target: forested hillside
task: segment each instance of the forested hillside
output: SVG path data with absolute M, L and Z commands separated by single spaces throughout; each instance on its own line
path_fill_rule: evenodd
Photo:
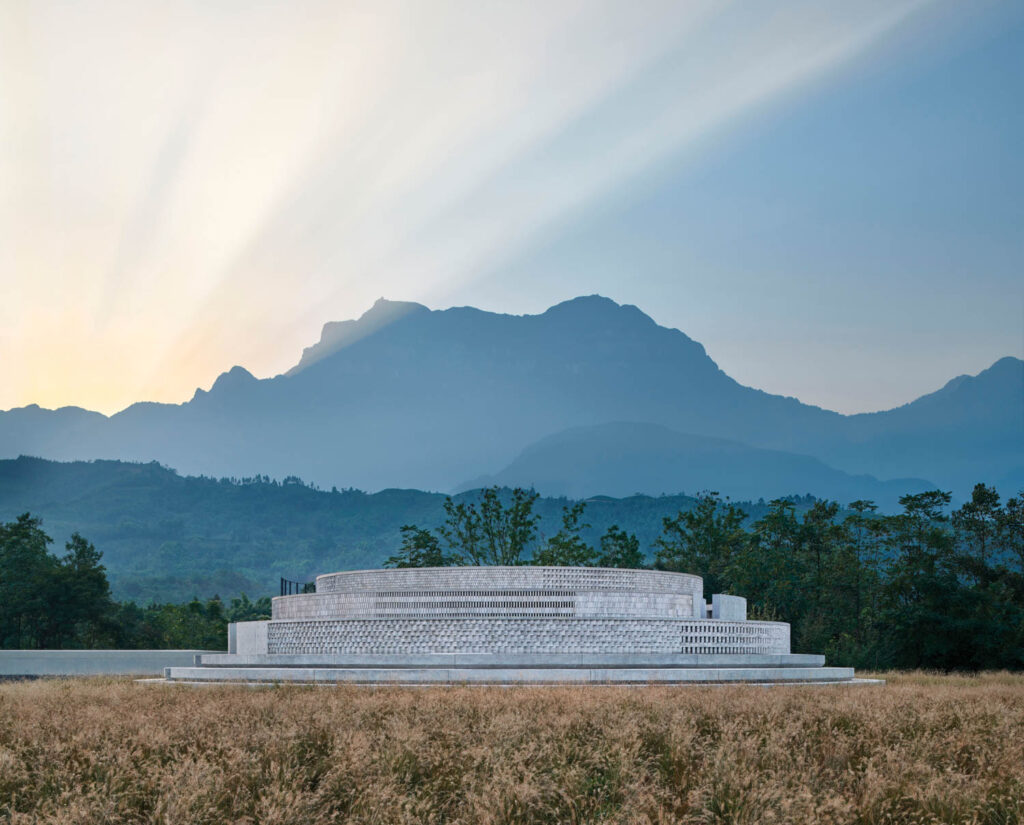
M 776 499 L 757 506 L 757 515 L 710 492 L 694 499 L 542 500 L 534 490 L 491 487 L 442 501 L 440 524 L 403 519 L 386 566 L 525 565 L 586 566 L 672 570 L 702 575 L 705 595 L 731 593 L 747 597 L 750 617 L 790 622 L 796 652 L 823 651 L 831 662 L 861 667 L 969 669 L 1024 668 L 1024 496 L 1002 497 L 994 488 L 978 483 L 969 501 L 951 510 L 949 492 L 935 490 L 902 496 L 898 515 L 881 514 L 871 501 L 854 501 L 844 510 L 836 501 Z M 146 605 L 111 599 L 102 550 L 76 531 L 60 556 L 49 549 L 53 542 L 38 516 L 26 511 L 0 526 L 0 647 L 210 647 L 222 644 L 226 622 L 268 615 L 267 596 Z M 215 525 L 217 500 L 232 501 L 232 519 L 246 518 L 272 535 L 260 551 L 286 553 L 288 543 L 306 542 L 299 564 L 307 564 L 316 540 L 300 529 L 308 521 L 322 530 L 354 520 L 350 506 L 362 494 L 318 491 L 292 481 L 282 486 L 264 479 L 245 483 L 179 478 L 161 467 L 126 467 L 165 483 L 164 504 L 190 503 L 198 517 L 182 514 L 178 539 L 164 544 L 154 558 L 173 572 L 171 557 L 185 558 L 213 539 L 193 540 L 188 528 Z M 649 518 L 659 515 L 653 557 L 624 519 L 608 523 L 615 514 L 633 517 L 649 531 Z M 376 496 L 363 496 L 365 514 L 380 527 L 400 513 L 382 513 L 387 503 Z M 267 574 L 236 548 L 242 576 L 262 588 Z M 131 498 L 115 485 L 106 488 L 122 504 Z M 435 518 L 434 497 L 427 498 L 422 512 Z M 277 534 L 272 528 L 290 513 L 291 521 Z M 162 583 L 188 584 L 165 574 Z M 100 489 L 88 497 L 94 502 L 104 499 Z M 319 570 L 341 569 L 341 564 L 324 564 Z M 123 471 L 123 464 L 97 469 Z M 192 564 L 210 564 L 201 554 Z M 207 584 L 221 575 L 214 568 Z
M 0 522 L 28 511 L 42 518 L 45 530 L 61 545 L 76 531 L 88 537 L 103 554 L 115 598 L 140 601 L 179 601 L 218 594 L 225 599 L 245 592 L 252 597 L 277 592 L 279 578 L 306 579 L 323 572 L 379 566 L 401 546 L 401 525 L 415 523 L 430 528 L 443 522 L 445 495 L 412 490 L 386 490 L 372 495 L 356 490 L 319 490 L 294 478 L 278 481 L 263 477 L 236 480 L 186 477 L 160 465 L 106 461 L 62 463 L 24 457 L 0 462 Z M 662 518 L 693 506 L 691 496 L 636 496 L 622 499 L 596 498 L 588 503 L 586 538 L 594 544 L 611 523 L 637 535 L 648 555 L 662 529 Z M 541 535 L 552 536 L 560 529 L 564 499 L 540 498 L 536 504 Z M 767 511 L 765 503 L 743 505 L 754 519 Z M 811 502 L 804 500 L 797 503 L 804 510 Z

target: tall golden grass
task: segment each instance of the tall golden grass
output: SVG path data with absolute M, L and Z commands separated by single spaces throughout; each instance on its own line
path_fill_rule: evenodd
M 23 823 L 475 823 L 691 822 L 696 823 L 1017 823 L 1024 821 L 1024 677 L 1006 674 L 959 677 L 912 674 L 892 677 L 885 687 L 577 687 L 400 689 L 144 685 L 125 680 L 80 680 L 10 683 L 0 686 L 0 821 Z

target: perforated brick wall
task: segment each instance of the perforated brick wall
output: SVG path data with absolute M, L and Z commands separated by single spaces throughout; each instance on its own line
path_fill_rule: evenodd
M 790 625 L 785 623 L 752 621 L 695 620 L 681 623 L 682 653 L 703 654 L 788 654 L 790 650 Z
M 586 617 L 691 618 L 693 614 L 693 596 L 689 594 L 605 591 L 480 589 L 476 590 L 398 590 L 351 593 L 319 593 L 277 597 L 273 603 L 273 619 L 297 619 L 362 618 L 443 618 L 510 617 L 521 618 Z
M 701 577 L 689 574 L 655 571 L 600 568 L 518 566 L 468 566 L 460 567 L 351 571 L 321 575 L 316 579 L 316 593 L 329 593 L 404 590 L 511 590 L 596 591 L 604 590 L 652 593 L 703 594 L 703 583 Z
M 728 622 L 661 619 L 605 619 L 595 618 L 513 619 L 489 618 L 485 619 L 366 619 L 271 621 L 268 626 L 268 652 L 272 654 L 392 654 L 469 653 L 725 653 L 789 654 L 789 625 L 765 622 Z
M 355 571 L 319 576 L 316 593 L 279 597 L 273 600 L 273 618 L 268 627 L 268 653 L 275 654 L 573 653 L 698 653 L 774 654 L 789 652 L 789 625 L 762 622 L 694 620 L 694 605 L 703 605 L 703 583 L 699 576 L 643 570 L 525 566 L 521 567 L 469 567 Z

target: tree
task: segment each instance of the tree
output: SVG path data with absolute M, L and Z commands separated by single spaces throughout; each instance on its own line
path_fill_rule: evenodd
M 721 500 L 717 491 L 699 494 L 692 510 L 678 512 L 676 517 L 663 517 L 663 531 L 656 543 L 657 549 L 655 568 L 680 572 L 698 573 L 705 577 L 705 586 L 710 591 L 724 589 L 723 584 L 728 578 L 728 570 L 734 557 L 746 541 L 746 534 L 743 528 L 746 513 L 726 500 Z
M 539 495 L 536 491 L 517 488 L 513 489 L 509 506 L 503 506 L 499 496 L 499 488 L 494 487 L 484 490 L 480 506 L 481 516 L 481 529 L 487 554 L 486 559 L 487 563 L 498 565 L 512 565 L 521 564 L 536 539 L 539 516 L 532 511 Z
M 447 543 L 453 558 L 457 559 L 457 564 L 471 564 L 478 565 L 486 563 L 486 551 L 482 543 L 481 518 L 475 506 L 464 502 L 455 503 L 451 497 L 447 497 L 444 504 L 446 516 L 445 524 L 437 528 L 437 532 Z M 414 525 L 413 530 L 419 530 Z
M 262 596 L 254 602 L 243 592 L 240 597 L 232 598 L 226 616 L 227 622 L 237 622 L 267 619 L 271 618 L 272 612 L 272 602 L 269 596 Z
M 41 519 L 25 512 L 13 522 L 0 525 L 0 646 L 7 648 L 80 647 L 93 645 L 105 634 L 112 606 L 105 569 L 101 563 L 102 554 L 76 531 L 65 545 L 66 554 L 59 559 L 48 551 L 53 539 L 43 531 Z
M 503 502 L 501 488 L 493 487 L 482 490 L 477 502 L 459 501 L 447 497 L 444 504 L 445 522 L 435 530 L 436 535 L 415 525 L 405 525 L 401 528 L 403 539 L 401 551 L 387 560 L 385 567 L 417 567 L 463 565 L 519 565 L 534 551 L 539 517 L 533 510 L 539 494 L 532 490 L 515 488 L 506 496 L 508 503 Z M 447 545 L 447 553 L 441 548 L 441 540 Z
M 950 493 L 936 490 L 900 497 L 903 513 L 887 518 L 888 534 L 892 556 L 884 591 L 886 601 L 881 619 L 886 630 L 887 644 L 895 663 L 901 666 L 947 668 L 971 658 L 972 634 L 963 622 L 970 609 L 968 589 L 959 577 L 953 551 L 953 535 L 948 529 L 949 520 L 944 511 L 951 498 Z
M 1007 499 L 1005 506 L 999 515 L 998 524 L 998 538 L 1000 545 L 1010 560 L 1014 562 L 1020 575 L 1024 575 L 1024 490 L 1019 495 Z
M 501 489 L 496 486 L 482 490 L 478 504 L 462 502 L 455 503 L 449 496 L 445 503 L 446 521 L 436 531 L 447 543 L 453 555 L 460 558 L 459 562 L 477 565 L 520 565 L 532 552 L 537 535 L 538 515 L 532 511 L 539 496 L 535 491 L 516 487 L 510 492 L 508 505 L 502 502 Z
M 591 566 L 595 563 L 597 555 L 594 550 L 579 534 L 583 529 L 587 529 L 591 526 L 581 521 L 587 503 L 582 501 L 562 508 L 562 526 L 558 533 L 549 539 L 546 546 L 533 555 L 532 563 L 536 565 L 559 566 Z
M 822 595 L 826 589 L 826 579 L 827 571 L 831 566 L 831 555 L 838 545 L 842 529 L 835 521 L 840 508 L 836 501 L 816 501 L 803 517 L 801 541 L 804 550 L 808 555 L 813 577 L 809 588 L 815 595 L 811 598 L 817 608 L 820 604 Z
M 0 645 L 6 648 L 35 648 L 40 646 L 39 629 L 47 623 L 48 602 L 53 593 L 50 581 L 56 567 L 56 559 L 47 551 L 52 539 L 42 530 L 42 520 L 24 512 L 15 521 L 0 525 Z
M 800 552 L 802 531 L 794 503 L 788 499 L 774 499 L 769 504 L 769 509 L 765 516 L 754 523 L 748 539 L 740 544 L 728 569 L 729 574 L 727 586 L 739 593 L 746 594 L 753 614 L 773 616 L 780 620 L 793 623 L 804 614 L 807 606 L 801 597 L 803 592 L 802 583 L 805 577 L 804 560 Z
M 809 649 L 824 649 L 830 641 L 847 630 L 842 604 L 836 598 L 842 591 L 837 563 L 840 559 L 838 552 L 842 544 L 843 526 L 835 521 L 840 508 L 837 502 L 817 500 L 803 515 L 796 548 L 799 571 L 797 582 L 799 598 L 805 606 L 795 634 L 800 644 Z
M 638 569 L 645 566 L 644 556 L 639 547 L 639 541 L 635 534 L 628 533 L 613 524 L 600 539 L 601 550 L 597 562 L 598 566 L 604 567 Z
M 69 645 L 88 647 L 94 646 L 112 605 L 105 567 L 101 563 L 102 554 L 76 531 L 65 545 L 66 555 L 58 561 L 50 581 L 51 594 L 48 599 L 49 607 L 40 640 L 44 647 L 60 648 Z
M 873 501 L 857 500 L 848 505 L 850 513 L 844 520 L 843 542 L 840 549 L 838 588 L 846 591 L 847 611 L 852 620 L 852 634 L 857 645 L 862 646 L 867 642 L 868 628 L 873 627 L 877 621 L 880 572 L 880 546 L 884 532 L 884 521 L 876 516 L 877 506 Z
M 979 482 L 973 489 L 971 498 L 952 514 L 952 523 L 961 544 L 968 553 L 974 555 L 983 565 L 988 563 L 993 546 L 998 536 L 1002 513 L 1000 506 L 1000 497 L 995 489 Z
M 444 554 L 437 537 L 428 531 L 413 525 L 405 525 L 401 527 L 402 538 L 402 545 L 399 553 L 388 558 L 384 563 L 384 567 L 405 568 L 443 567 L 452 565 L 456 561 L 454 556 Z

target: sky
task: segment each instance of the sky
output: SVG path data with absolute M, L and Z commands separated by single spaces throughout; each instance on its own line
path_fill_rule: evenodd
M 599 293 L 632 305 L 701 342 L 720 367 L 740 382 L 845 413 L 889 409 L 1024 348 L 1024 4 L 930 0 L 753 2 L 632 0 L 291 2 L 7 1 L 0 3 L 0 407 L 77 405 L 110 414 L 140 400 L 182 402 L 237 363 L 262 378 L 290 369 L 328 321 L 359 317 L 378 297 L 531 314 L 576 295 Z

